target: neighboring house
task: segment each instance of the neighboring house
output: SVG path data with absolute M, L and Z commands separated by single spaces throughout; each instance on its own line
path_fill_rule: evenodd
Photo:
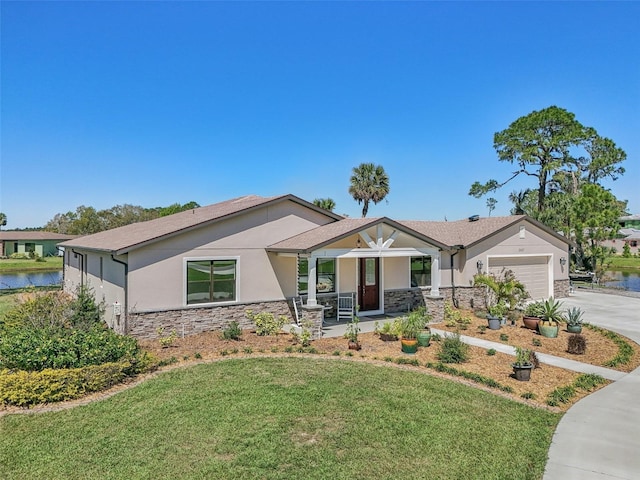
M 344 218 L 292 195 L 269 197 L 247 196 L 145 222 L 130 225 L 64 242 L 65 252 L 64 289 L 71 292 L 80 284 L 89 285 L 106 305 L 106 321 L 114 330 L 140 337 L 155 337 L 158 328 L 175 329 L 180 335 L 224 328 L 232 319 L 249 328 L 245 313 L 248 309 L 292 317 L 292 298 L 304 297 L 303 314 L 313 325 L 316 334 L 320 331 L 324 309 L 335 309 L 338 294 L 354 294 L 360 316 L 403 311 L 425 304 L 436 319 L 442 319 L 444 298 L 451 298 L 461 306 L 479 305 L 484 297 L 482 289 L 472 287 L 473 275 L 481 271 L 500 273 L 506 268 L 512 269 L 537 298 L 566 295 L 569 287 L 567 260 L 569 241 L 526 216 L 497 217 L 450 222 L 395 221 L 388 218 Z
M 640 250 L 640 229 L 632 228 L 621 228 L 618 232 L 617 238 L 610 240 L 603 241 L 603 245 L 607 247 L 614 247 L 617 255 L 623 254 L 624 244 L 628 244 L 629 246 L 630 253 L 637 254 Z
M 618 220 L 621 228 L 640 230 L 640 214 L 635 214 L 633 215 L 629 215 L 621 217 Z
M 75 238 L 75 236 L 42 231 L 0 231 L 0 257 L 8 257 L 15 253 L 19 253 L 28 255 L 32 252 L 41 257 L 50 256 L 58 256 L 60 253 L 56 246 L 59 242 Z

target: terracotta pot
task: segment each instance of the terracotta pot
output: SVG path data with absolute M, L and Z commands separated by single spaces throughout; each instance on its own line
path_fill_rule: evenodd
M 537 317 L 524 316 L 523 318 L 523 322 L 525 327 L 533 330 L 537 330 L 540 319 Z

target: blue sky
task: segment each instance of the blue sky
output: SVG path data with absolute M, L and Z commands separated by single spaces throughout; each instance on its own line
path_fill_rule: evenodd
M 247 194 L 271 195 L 292 193 L 310 201 L 318 197 L 332 197 L 337 203 L 336 212 L 358 217 L 361 209 L 347 192 L 352 168 L 365 161 L 383 165 L 391 180 L 388 201 L 370 207 L 369 216 L 388 216 L 395 219 L 459 219 L 474 214 L 487 215 L 486 200 L 467 196 L 472 182 L 508 178 L 512 166 L 497 161 L 492 136 L 519 117 L 554 104 L 573 112 L 581 123 L 595 128 L 627 152 L 625 177 L 606 184 L 618 198 L 629 200 L 630 213 L 640 213 L 640 63 L 639 2 L 257 2 L 1 2 L 1 7 L 1 125 L 0 210 L 8 216 L 8 228 L 40 227 L 56 214 L 84 205 L 100 209 L 126 203 L 150 207 L 195 201 L 203 205 Z M 508 193 L 534 184 L 527 178 L 492 195 L 499 201 L 493 215 L 509 214 Z

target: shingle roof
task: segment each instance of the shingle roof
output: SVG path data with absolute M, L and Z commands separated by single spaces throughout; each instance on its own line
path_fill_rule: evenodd
M 141 245 L 202 226 L 227 217 L 261 206 L 289 199 L 316 209 L 320 211 L 320 209 L 292 195 L 285 195 L 270 197 L 263 197 L 255 195 L 249 195 L 209 205 L 144 222 L 140 222 L 82 237 L 62 243 L 62 246 L 123 253 Z M 337 219 L 343 217 L 324 211 L 322 212 Z
M 278 251 L 308 251 L 319 248 L 377 224 L 384 223 L 420 238 L 439 247 L 446 247 L 432 237 L 413 230 L 409 227 L 400 223 L 384 217 L 377 218 L 346 218 L 336 222 L 320 226 L 269 246 L 269 250 Z
M 525 215 L 511 215 L 513 216 L 491 217 L 482 217 L 475 221 L 471 221 L 468 219 L 446 222 L 422 221 L 401 221 L 397 222 L 431 237 L 440 242 L 450 246 L 462 245 L 466 248 L 522 220 L 525 220 L 552 235 L 570 244 L 569 240 L 555 232 L 539 222 Z
M 71 235 L 42 231 L 0 231 L 0 241 L 18 241 L 25 240 L 44 241 L 48 240 L 57 241 L 69 240 L 78 237 L 75 235 Z
M 469 221 L 468 219 L 453 221 L 417 221 L 413 220 L 403 221 L 398 221 L 403 225 L 429 236 L 449 246 L 459 245 L 468 246 L 526 217 L 522 215 L 518 216 L 490 217 L 480 218 L 476 221 Z

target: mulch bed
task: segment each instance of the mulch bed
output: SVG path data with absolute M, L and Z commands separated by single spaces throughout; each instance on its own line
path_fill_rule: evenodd
M 414 355 L 402 354 L 399 341 L 384 342 L 374 333 L 364 333 L 359 335 L 362 350 L 358 351 L 349 350 L 347 340 L 343 338 L 324 338 L 312 341 L 313 354 L 327 358 L 366 362 L 398 368 L 410 369 L 468 384 L 534 406 L 546 408 L 546 398 L 555 388 L 571 384 L 580 374 L 546 365 L 534 370 L 528 383 L 513 379 L 512 356 L 500 353 L 490 356 L 482 348 L 470 347 L 470 359 L 467 363 L 447 365 L 456 369 L 481 375 L 513 389 L 513 393 L 506 393 L 459 377 L 441 373 L 425 366 L 428 362 L 438 363 L 439 342 L 434 342 Z M 263 356 L 294 356 L 311 355 L 309 349 L 301 349 L 292 335 L 284 333 L 273 336 L 259 336 L 245 329 L 240 340 L 224 340 L 220 332 L 210 332 L 177 339 L 170 347 L 163 347 L 158 340 L 144 340 L 140 342 L 143 348 L 171 365 L 162 367 L 160 371 L 207 362 L 236 358 Z M 459 333 L 514 346 L 520 346 L 540 352 L 567 358 L 599 366 L 616 356 L 619 348 L 613 341 L 596 332 L 583 328 L 583 334 L 588 342 L 585 355 L 573 355 L 566 352 L 569 334 L 561 327 L 558 338 L 553 339 L 542 337 L 534 331 L 520 326 L 504 326 L 499 330 L 487 330 L 482 334 L 477 326 L 488 324 L 485 320 L 472 316 L 472 323 Z M 158 374 L 147 374 L 106 391 L 76 400 L 53 405 L 34 406 L 30 410 L 0 407 L 0 415 L 8 413 L 50 411 L 68 408 L 108 397 Z M 631 340 L 627 340 L 635 350 L 631 363 L 616 368 L 621 371 L 631 371 L 640 365 L 640 347 Z M 550 410 L 563 411 L 589 393 L 579 392 L 571 401 Z M 456 328 L 440 323 L 433 327 L 453 332 Z M 397 363 L 411 360 L 419 361 L 418 367 Z M 534 339 L 540 340 L 541 346 L 533 346 Z M 507 342 L 500 339 L 501 333 L 508 336 Z M 529 396 L 533 395 L 533 399 L 523 399 L 522 394 Z

